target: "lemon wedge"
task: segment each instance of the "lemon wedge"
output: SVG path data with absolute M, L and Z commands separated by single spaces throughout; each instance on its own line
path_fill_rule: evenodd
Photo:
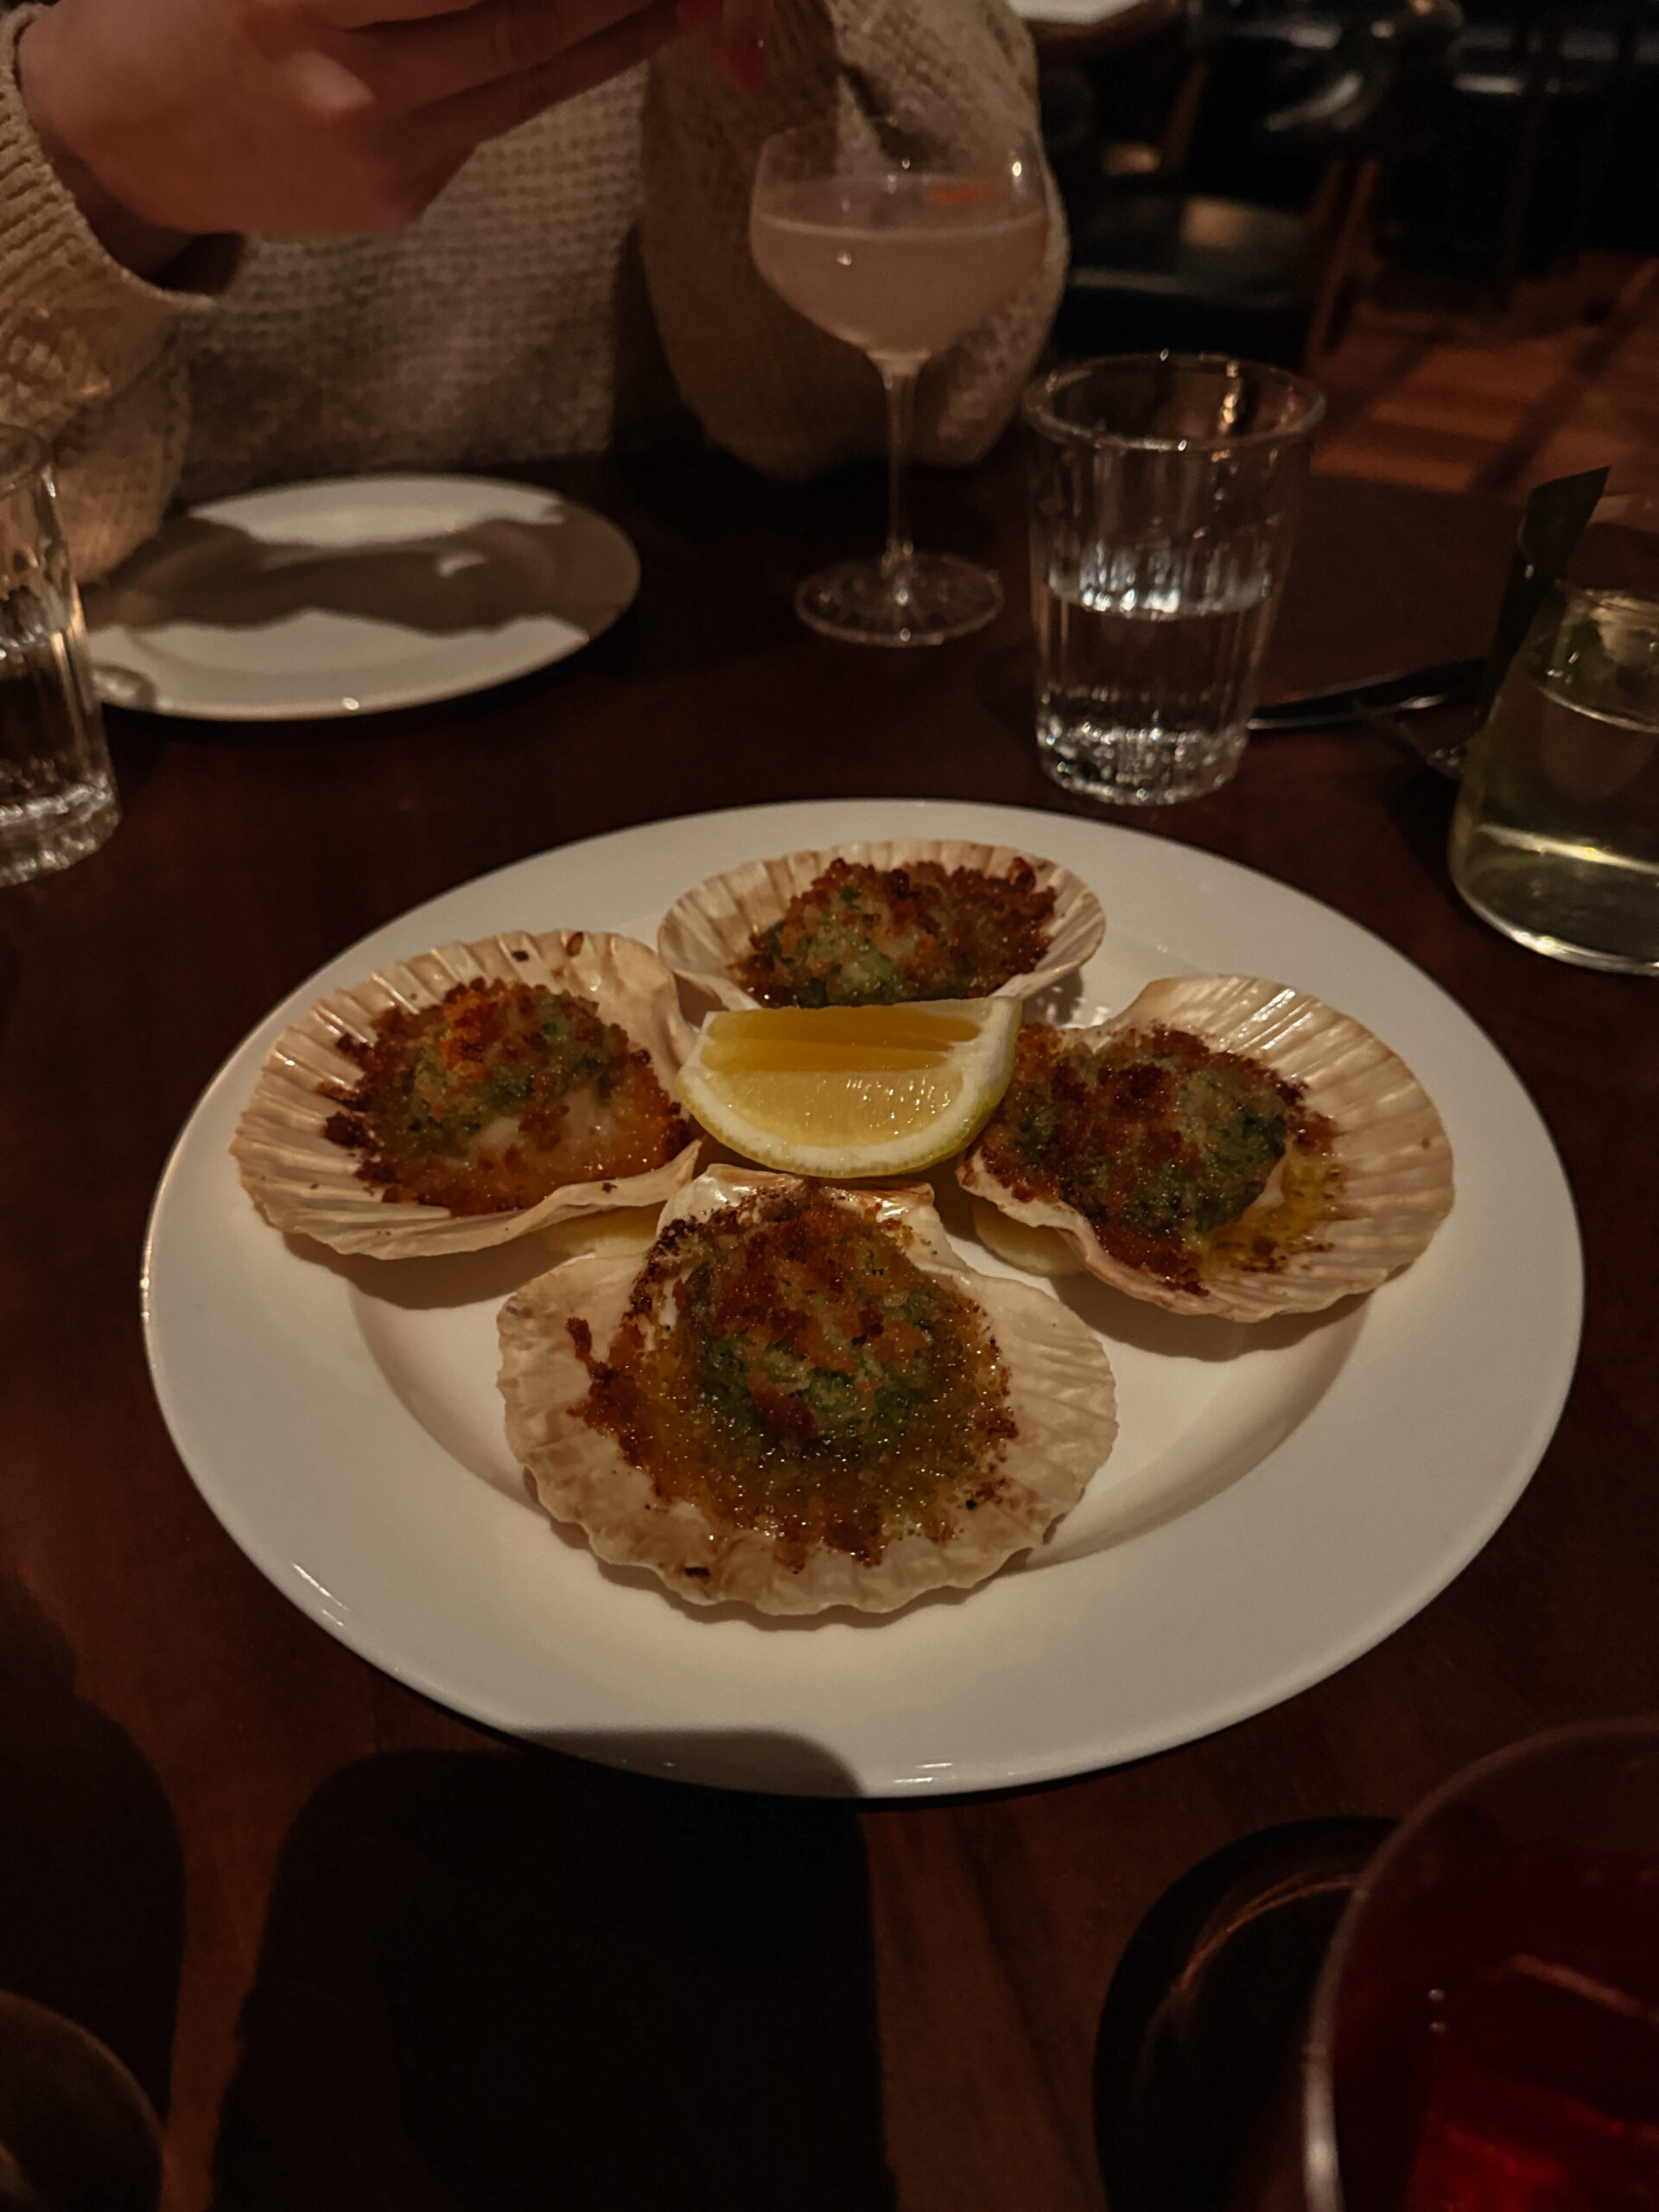
M 839 1179 L 899 1175 L 923 1170 L 962 1151 L 986 1122 L 1010 1081 L 1022 1007 L 1016 999 L 983 999 L 864 1007 L 721 1012 L 709 1017 L 678 1077 L 679 1099 L 705 1128 L 741 1156 L 785 1172 Z

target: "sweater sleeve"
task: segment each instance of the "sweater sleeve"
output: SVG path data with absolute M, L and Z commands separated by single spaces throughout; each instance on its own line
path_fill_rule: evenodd
M 781 302 L 755 271 L 747 245 L 747 204 L 760 146 L 771 133 L 823 116 L 847 96 L 843 73 L 855 70 L 880 105 L 898 113 L 944 110 L 995 137 L 1037 136 L 1036 64 L 1028 33 L 1002 0 L 779 0 L 766 85 L 754 95 L 737 92 L 710 67 L 697 41 L 677 41 L 652 62 L 644 124 L 641 236 L 645 272 L 665 353 L 683 397 L 715 442 L 772 474 L 794 478 L 883 448 L 885 416 L 879 378 L 860 352 L 818 330 Z M 923 370 L 917 402 L 917 452 L 925 461 L 963 462 L 979 458 L 1007 423 L 1046 337 L 1064 278 L 1068 247 L 1058 196 L 1049 178 L 1050 233 L 1043 268 L 972 332 Z
M 104 574 L 156 527 L 176 483 L 188 427 L 188 354 L 191 341 L 215 308 L 205 290 L 165 290 L 130 273 L 105 251 L 44 153 L 25 111 L 16 77 L 15 41 L 40 9 L 27 6 L 0 16 L 0 417 L 39 433 L 52 449 L 61 513 L 76 573 L 84 580 Z M 220 283 L 234 254 L 227 240 L 200 241 L 175 271 L 185 283 Z

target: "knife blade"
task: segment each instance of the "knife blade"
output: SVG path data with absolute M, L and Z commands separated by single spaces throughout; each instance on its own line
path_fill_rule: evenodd
M 1319 692 L 1299 695 L 1260 705 L 1249 721 L 1249 729 L 1259 734 L 1336 727 L 1358 722 L 1380 709 L 1395 714 L 1412 712 L 1475 697 L 1485 664 L 1484 656 L 1439 663 Z

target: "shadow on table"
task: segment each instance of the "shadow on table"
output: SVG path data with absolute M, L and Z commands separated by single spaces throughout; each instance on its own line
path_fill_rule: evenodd
M 21 1583 L 0 1575 L 0 1990 L 42 2005 L 88 2030 L 124 2062 L 158 2110 L 166 2111 L 183 1930 L 184 1879 L 180 1841 L 166 1795 L 139 1750 L 113 1720 L 76 1693 L 73 1653 L 60 1632 Z
M 635 575 L 632 555 L 605 540 L 584 544 L 575 558 L 566 550 L 575 534 L 557 512 L 548 523 L 499 518 L 398 541 L 334 548 L 302 541 L 275 541 L 199 516 L 176 517 L 115 576 L 89 594 L 89 613 L 137 632 L 181 622 L 233 630 L 263 629 L 303 613 L 327 613 L 435 636 L 494 631 L 522 620 L 552 615 L 592 634 L 609 626 L 631 596 Z
M 1411 850 L 1427 881 L 1455 906 L 1456 895 L 1452 889 L 1446 861 L 1447 843 L 1457 794 L 1457 783 L 1423 766 L 1402 760 L 1391 765 L 1384 799 L 1389 817 L 1400 836 Z
M 215 2212 L 289 2212 L 296 2206 L 437 2212 L 555 2204 L 565 2212 L 664 2205 L 724 2212 L 884 2212 L 894 2201 L 884 2160 L 869 1903 L 862 1842 L 852 1806 L 716 1791 L 614 1771 L 546 1751 L 385 1754 L 337 1774 L 312 1797 L 285 1845 L 215 2158 Z

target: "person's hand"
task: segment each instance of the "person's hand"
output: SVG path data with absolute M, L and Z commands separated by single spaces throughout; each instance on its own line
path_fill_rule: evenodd
M 58 0 L 21 34 L 16 52 L 22 98 L 46 150 L 107 245 L 130 265 L 152 272 L 194 235 L 240 230 L 273 235 L 394 230 L 418 216 L 478 145 L 643 60 L 680 29 L 676 0 Z M 712 0 L 715 10 L 753 12 L 763 0 Z
M 713 63 L 741 91 L 757 90 L 766 76 L 765 41 L 772 10 L 772 0 L 678 0 L 678 17 L 683 28 L 702 35 Z

